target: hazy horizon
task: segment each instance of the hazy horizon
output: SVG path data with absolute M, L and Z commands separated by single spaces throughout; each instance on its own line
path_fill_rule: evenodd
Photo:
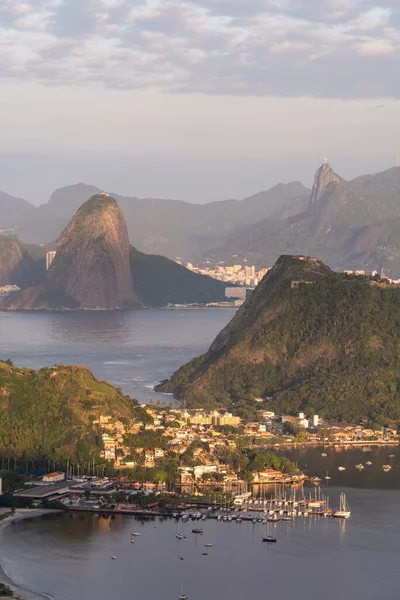
M 400 153 L 400 80 L 397 75 L 400 58 L 400 6 L 397 0 L 139 0 L 4 0 L 0 6 L 0 33 L 2 41 L 0 117 L 0 189 L 38 204 L 47 202 L 53 189 L 82 181 L 123 194 L 141 197 L 167 197 L 200 202 L 245 197 L 282 181 L 300 180 L 307 186 L 325 157 L 345 179 L 391 167 Z
M 240 200 L 279 184 L 299 181 L 307 187 L 311 187 L 314 175 L 322 160 L 305 158 L 295 162 L 295 157 L 287 162 L 273 158 L 268 160 L 261 158 L 235 157 L 214 159 L 202 157 L 138 156 L 94 156 L 90 157 L 52 156 L 0 156 L 0 191 L 22 198 L 37 206 L 48 202 L 53 192 L 62 187 L 82 183 L 95 186 L 108 192 L 130 197 L 171 199 L 203 204 L 210 202 L 232 199 Z M 333 169 L 345 179 L 349 180 L 364 174 L 372 174 L 395 166 L 396 156 L 382 156 L 379 161 L 374 157 L 361 157 L 353 161 L 338 160 L 330 163 Z M 187 181 L 177 181 L 183 164 Z M 207 182 L 203 181 L 202 173 L 207 172 Z M 240 170 L 245 166 L 245 174 Z M 140 173 L 140 180 L 135 176 Z

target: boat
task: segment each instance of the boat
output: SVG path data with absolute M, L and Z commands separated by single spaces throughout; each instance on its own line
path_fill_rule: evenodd
M 197 534 L 203 534 L 203 530 L 198 528 L 194 528 L 196 529 L 192 529 L 192 533 Z
M 340 471 L 345 471 L 346 468 L 342 466 L 339 466 L 338 469 Z
M 330 480 L 331 478 L 328 473 L 327 471 L 325 478 L 325 480 Z
M 324 451 L 322 454 L 321 452 L 321 457 L 327 457 L 327 455 Z
M 132 533 L 131 534 L 132 537 L 137 537 L 141 535 L 139 532 L 134 532 Z
M 183 592 L 183 588 L 181 591 L 181 595 L 179 596 L 178 600 L 188 600 L 188 596 Z
M 389 457 L 389 458 L 393 458 L 396 456 L 394 454 L 390 454 Z
M 351 512 L 348 505 L 346 497 L 346 495 L 342 492 L 340 495 L 340 506 L 339 510 L 334 512 L 332 516 L 338 518 L 342 518 L 346 519 L 350 517 L 351 516 Z
M 111 556 L 111 558 L 110 556 L 111 560 L 116 560 L 116 556 Z
M 241 523 L 242 522 L 242 518 L 240 517 L 239 516 L 236 520 L 237 523 Z
M 360 463 L 356 465 L 355 464 L 355 468 L 359 469 L 357 470 L 362 470 L 364 469 L 364 465 Z
M 365 464 L 369 466 L 373 464 L 372 463 L 371 461 L 366 461 L 366 463 Z
M 211 543 L 207 543 L 203 545 L 205 546 L 204 547 L 208 548 L 213 547 L 213 544 Z
M 131 538 L 130 541 L 130 543 L 135 543 L 135 539 L 133 538 Z
M 390 471 L 392 467 L 391 466 L 391 465 L 386 464 L 382 466 L 382 469 L 386 472 Z
M 267 536 L 262 538 L 262 542 L 272 543 L 276 543 L 278 541 L 272 536 Z

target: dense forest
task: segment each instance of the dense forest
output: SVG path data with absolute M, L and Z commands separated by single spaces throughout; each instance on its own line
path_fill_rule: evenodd
M 150 307 L 160 307 L 172 304 L 206 303 L 210 302 L 221 301 L 225 299 L 225 284 L 209 277 L 194 273 L 182 266 L 162 256 L 144 254 L 131 246 L 130 251 L 130 261 L 133 283 L 144 305 Z
M 236 409 L 268 407 L 280 412 L 291 413 L 304 410 L 311 414 L 315 412 L 328 419 L 342 421 L 365 420 L 383 424 L 388 421 L 400 421 L 400 288 L 364 277 L 358 277 L 335 273 L 318 261 L 307 261 L 289 257 L 281 257 L 276 266 L 265 278 L 231 322 L 218 336 L 207 353 L 180 368 L 165 387 L 191 406 L 232 406 Z M 263 398 L 263 403 L 256 403 L 255 398 Z
M 23 459 L 27 461 L 51 460 L 59 463 L 68 459 L 86 461 L 99 456 L 102 449 L 102 440 L 99 426 L 95 423 L 101 415 L 109 415 L 126 423 L 142 421 L 144 411 L 137 402 L 125 396 L 107 382 L 97 380 L 85 366 L 76 367 L 59 365 L 37 371 L 17 368 L 10 361 L 0 362 L 0 458 Z

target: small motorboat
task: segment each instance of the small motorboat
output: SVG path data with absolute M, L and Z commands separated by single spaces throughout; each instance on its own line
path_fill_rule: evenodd
M 111 560 L 116 560 L 116 556 L 111 556 L 111 558 L 110 556 Z
M 203 551 L 202 556 L 206 556 L 209 554 L 205 552 L 204 553 Z
M 340 471 L 344 471 L 347 469 L 345 467 L 341 466 L 339 466 L 338 469 Z
M 391 465 L 386 464 L 382 466 L 382 469 L 385 471 L 383 472 L 387 472 L 390 471 L 392 467 L 391 466 Z
M 366 461 L 366 463 L 365 464 L 369 466 L 373 464 L 372 463 L 371 461 Z
M 213 547 L 213 544 L 211 543 L 207 543 L 203 545 L 205 546 L 204 547 L 208 548 Z
M 192 533 L 197 534 L 203 534 L 203 530 L 198 528 L 194 528 L 196 529 L 192 529 Z
M 321 452 L 321 457 L 327 457 L 327 455 L 324 451 L 322 454 Z
M 364 465 L 360 463 L 356 465 L 355 464 L 355 468 L 356 468 L 361 471 L 362 470 L 364 469 Z
M 277 541 L 277 539 L 272 536 L 268 536 L 270 535 L 267 536 L 262 538 L 262 542 L 271 543 L 276 543 Z
M 176 537 L 178 540 L 182 540 L 184 537 L 181 533 L 177 533 L 176 536 Z
M 137 537 L 141 535 L 139 532 L 134 532 L 132 533 L 131 534 L 132 537 Z

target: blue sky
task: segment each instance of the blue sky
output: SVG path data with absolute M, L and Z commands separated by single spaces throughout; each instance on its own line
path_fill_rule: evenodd
M 0 9 L 1 70 L 0 119 L 0 189 L 43 203 L 53 188 L 80 180 L 122 193 L 140 196 L 176 197 L 193 201 L 205 201 L 228 197 L 241 197 L 284 180 L 302 179 L 307 184 L 324 156 L 346 177 L 391 166 L 399 149 L 398 134 L 400 126 L 400 1 L 394 0 L 198 0 L 178 2 L 171 0 L 1 0 Z

